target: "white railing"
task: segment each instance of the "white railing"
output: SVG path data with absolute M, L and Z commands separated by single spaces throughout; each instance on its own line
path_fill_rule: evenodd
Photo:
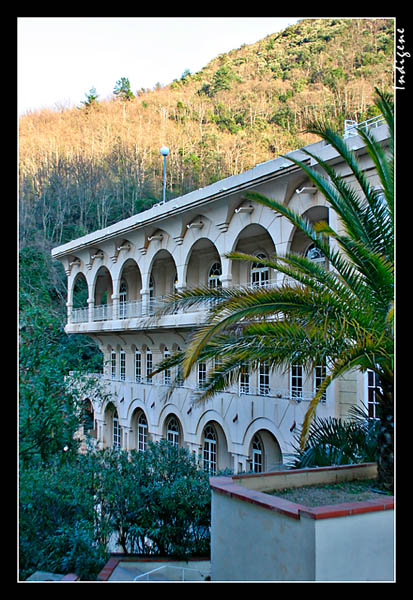
M 150 298 L 146 310 L 141 300 L 137 300 L 119 303 L 117 309 L 117 316 L 111 304 L 96 305 L 92 310 L 92 321 L 104 321 L 118 318 L 119 319 L 138 318 L 152 316 L 163 306 L 164 300 L 163 296 Z M 75 324 L 80 323 L 85 323 L 89 321 L 89 311 L 88 307 L 72 309 L 71 316 L 71 322 Z M 215 299 L 211 299 L 201 304 L 193 306 L 189 309 L 183 307 L 175 309 L 174 314 L 185 312 L 201 312 L 214 305 L 218 301 Z M 231 286 L 235 289 L 238 288 L 257 289 L 258 287 L 267 289 L 278 285 L 273 281 L 267 281 L 258 286 L 248 283 Z
M 170 565 L 163 565 L 144 573 L 136 576 L 133 581 L 157 581 L 161 580 L 166 581 L 204 581 L 208 574 L 193 568 Z
M 103 304 L 105 305 L 99 305 L 94 307 L 93 310 L 93 321 L 100 321 L 111 320 L 112 318 L 112 309 L 113 309 L 112 305 L 108 304 Z
M 142 300 L 137 300 L 133 301 L 124 302 L 120 303 L 118 307 L 118 318 L 120 319 L 135 318 L 143 316 L 142 307 Z
M 83 307 L 85 308 L 81 308 L 73 309 L 71 315 L 72 323 L 79 323 L 88 322 L 89 318 L 89 311 L 88 307 Z
M 359 123 L 355 121 L 351 120 L 345 120 L 344 125 L 344 133 L 343 138 L 346 139 L 350 137 L 358 135 L 357 129 L 361 129 L 368 130 L 379 126 L 384 124 L 385 120 L 382 114 L 374 117 Z

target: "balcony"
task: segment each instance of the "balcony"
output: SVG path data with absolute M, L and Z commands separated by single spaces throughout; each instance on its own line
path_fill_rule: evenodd
M 115 322 L 120 329 L 138 329 L 159 327 L 199 325 L 204 319 L 206 308 L 205 304 L 188 308 L 177 308 L 173 313 L 161 316 L 156 314 L 164 304 L 164 296 L 159 297 L 149 298 L 146 302 L 139 300 L 128 301 L 115 304 L 103 304 L 87 307 L 73 308 L 70 313 L 66 329 L 67 333 L 84 332 L 111 328 L 115 328 Z M 234 288 L 269 288 L 277 286 L 274 281 L 264 281 L 259 285 L 249 284 L 234 286 Z M 211 306 L 216 300 L 210 300 Z M 122 322 L 121 326 L 118 321 Z

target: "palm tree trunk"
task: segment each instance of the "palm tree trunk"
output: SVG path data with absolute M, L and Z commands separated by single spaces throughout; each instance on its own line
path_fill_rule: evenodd
M 378 437 L 378 457 L 377 461 L 378 467 L 378 484 L 388 491 L 393 491 L 394 479 L 394 424 L 393 401 L 393 383 L 381 380 L 382 393 L 378 393 L 380 400 L 380 427 Z

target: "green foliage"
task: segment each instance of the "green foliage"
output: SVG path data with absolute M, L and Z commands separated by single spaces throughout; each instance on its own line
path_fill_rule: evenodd
M 86 100 L 82 101 L 81 104 L 83 104 L 85 109 L 87 110 L 96 107 L 98 104 L 98 97 L 99 97 L 95 88 L 96 87 L 92 87 L 89 91 L 89 92 L 85 94 L 86 98 Z
M 25 580 L 34 570 L 44 570 L 64 574 L 75 571 L 83 580 L 95 579 L 97 574 L 103 567 L 108 557 L 106 547 L 107 537 L 110 531 L 97 510 L 93 493 L 95 475 L 87 458 L 82 456 L 75 456 L 72 461 L 55 461 L 46 467 L 27 468 L 20 472 L 19 509 L 19 521 L 20 537 L 19 541 L 20 577 Z
M 130 88 L 130 83 L 129 79 L 125 77 L 121 77 L 121 79 L 117 81 L 113 91 L 114 95 L 119 99 L 123 101 L 129 101 L 135 98 L 135 96 Z
M 114 533 L 125 553 L 170 556 L 182 558 L 209 554 L 210 491 L 207 473 L 198 469 L 195 460 L 187 450 L 177 448 L 166 441 L 150 444 L 145 452 L 114 450 L 91 450 L 86 454 L 52 462 L 46 467 L 27 468 L 21 472 L 20 483 L 20 565 L 22 577 L 26 577 L 35 570 L 48 570 L 54 572 L 76 572 L 83 579 L 95 579 L 107 558 L 107 544 L 110 536 Z
M 101 367 L 101 358 L 96 346 L 82 336 L 81 340 L 68 337 L 63 330 L 62 296 L 58 293 L 59 286 L 55 280 L 56 275 L 51 268 L 51 262 L 41 250 L 31 247 L 26 247 L 20 251 L 19 323 L 19 451 L 23 466 L 39 461 L 46 462 L 61 454 L 66 446 L 68 454 L 77 452 L 77 444 L 72 436 L 79 426 L 79 408 L 78 401 L 80 389 L 87 389 L 88 381 L 80 381 L 70 389 L 66 385 L 65 378 L 70 370 L 80 371 L 89 368 L 96 371 L 95 367 L 98 362 Z
M 362 411 L 352 410 L 351 419 L 345 420 L 333 417 L 325 418 L 316 417 L 311 424 L 307 440 L 304 449 L 300 449 L 299 436 L 297 434 L 294 449 L 295 455 L 292 461 L 293 468 L 300 468 L 361 463 L 366 462 L 376 462 L 378 455 L 378 443 L 379 423 L 378 419 L 371 419 Z
M 108 450 L 102 456 L 105 467 L 103 474 L 101 490 L 98 494 L 104 510 L 118 536 L 118 542 L 126 553 L 136 553 L 174 556 L 180 558 L 207 553 L 209 548 L 209 511 L 210 493 L 207 473 L 198 469 L 196 462 L 187 450 L 177 448 L 164 440 L 156 444 L 150 443 L 145 453 L 132 451 L 129 455 L 125 452 Z

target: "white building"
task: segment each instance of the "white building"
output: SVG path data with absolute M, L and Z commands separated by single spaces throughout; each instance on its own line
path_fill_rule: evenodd
M 326 219 L 333 228 L 339 228 L 336 216 L 299 168 L 285 158 L 276 158 L 244 172 L 167 202 L 53 249 L 52 256 L 63 263 L 68 277 L 68 314 L 67 333 L 84 333 L 96 340 L 104 356 L 103 377 L 111 394 L 111 400 L 91 399 L 96 439 L 104 446 L 116 445 L 126 449 L 144 449 L 147 441 L 166 438 L 196 454 L 211 472 L 228 467 L 236 472 L 271 470 L 283 463 L 292 449 L 294 429 L 300 426 L 315 388 L 325 373 L 321 366 L 308 376 L 299 365 L 292 365 L 288 374 L 270 373 L 263 366 L 258 373 L 244 373 L 237 385 L 202 404 L 192 404 L 193 390 L 202 384 L 206 365 L 200 364 L 196 372 L 165 401 L 165 395 L 173 373 L 163 373 L 149 380 L 147 375 L 161 358 L 184 346 L 193 329 L 203 321 L 204 313 L 199 309 L 148 319 L 156 307 L 158 299 L 174 290 L 200 286 L 278 285 L 283 276 L 275 271 L 226 258 L 228 252 L 236 250 L 267 257 L 290 250 L 307 254 L 317 260 L 325 260 L 314 251 L 308 239 L 284 218 L 264 206 L 244 201 L 244 191 L 253 190 L 281 201 L 313 222 Z M 374 411 L 374 394 L 370 393 L 371 377 L 356 372 L 330 385 L 317 410 L 318 416 L 345 416 L 353 403 L 370 402 L 370 410 Z M 319 141 L 306 148 L 331 164 L 351 182 L 353 176 L 331 146 Z M 347 134 L 347 140 L 373 185 L 379 184 L 376 172 L 360 137 Z M 74 291 L 82 282 L 87 290 L 87 305 L 74 307 Z M 388 139 L 387 127 L 379 123 L 374 135 L 385 144 Z M 300 149 L 289 155 L 314 163 Z

